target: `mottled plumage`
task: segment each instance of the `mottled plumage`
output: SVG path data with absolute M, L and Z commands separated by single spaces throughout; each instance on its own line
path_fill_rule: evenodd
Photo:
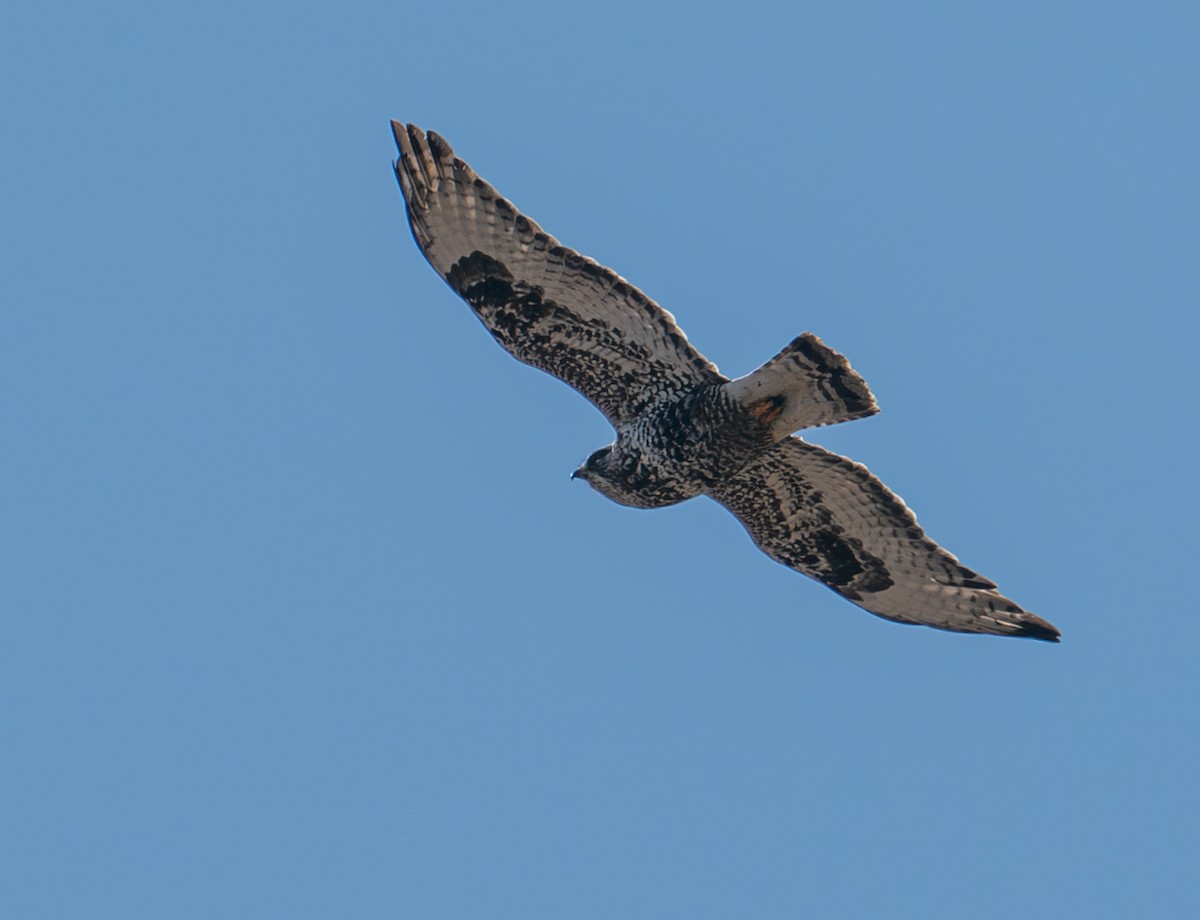
M 904 503 L 862 466 L 792 436 L 792 431 L 869 416 L 878 410 L 867 385 L 843 357 L 806 333 L 752 374 L 730 381 L 689 343 L 671 315 L 614 272 L 560 244 L 479 178 L 437 134 L 392 122 L 400 156 L 395 165 L 414 238 L 430 264 L 471 307 L 494 338 L 517 359 L 559 377 L 599 407 L 617 431 L 615 443 L 594 452 L 574 474 L 614 501 L 636 507 L 660 507 L 705 494 L 727 507 L 742 522 L 756 544 L 773 559 L 823 583 L 852 602 L 881 617 L 956 631 L 1058 640 L 1058 630 L 996 592 L 994 584 L 964 566 L 925 535 Z

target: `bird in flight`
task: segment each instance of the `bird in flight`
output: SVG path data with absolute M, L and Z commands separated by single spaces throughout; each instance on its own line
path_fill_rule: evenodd
M 518 360 L 558 377 L 596 405 L 617 431 L 615 442 L 592 453 L 573 475 L 616 503 L 641 508 L 662 507 L 704 494 L 732 512 L 767 556 L 823 584 L 851 602 L 882 618 L 954 631 L 1059 641 L 1059 630 L 1000 594 L 995 584 L 967 567 L 925 535 L 906 505 L 864 466 L 795 437 L 796 430 L 868 417 L 879 410 L 866 383 L 844 358 L 811 333 L 802 334 L 755 372 L 731 381 L 689 343 L 672 315 L 615 272 L 559 243 L 480 178 L 438 134 L 392 121 L 399 157 L 394 163 L 414 240 L 431 266 L 469 306 L 498 343 Z

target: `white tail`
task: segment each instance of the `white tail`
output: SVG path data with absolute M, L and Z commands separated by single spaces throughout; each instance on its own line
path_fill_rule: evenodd
M 869 416 L 877 412 L 878 407 L 866 383 L 843 356 L 829 348 L 815 335 L 805 333 L 794 340 L 777 355 L 753 373 L 726 383 L 726 392 L 769 426 L 773 435 L 780 439 L 799 429 L 827 425 Z

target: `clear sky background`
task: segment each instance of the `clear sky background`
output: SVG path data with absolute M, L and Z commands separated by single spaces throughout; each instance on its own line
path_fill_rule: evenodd
M 7 11 L 0 35 L 0 312 L 0 915 L 9 918 L 951 918 L 1199 916 L 1196 351 L 1200 292 L 1200 13 L 1194 3 L 739 3 L 706 8 L 663 3 L 25 3 Z M 1061 646 L 901 627 L 872 617 L 760 554 L 728 513 L 704 499 L 654 513 L 624 510 L 567 477 L 611 430 L 572 390 L 506 356 L 417 254 L 392 174 L 391 116 L 440 131 L 483 176 L 564 242 L 613 267 L 675 313 L 695 344 L 731 376 L 749 372 L 806 329 L 848 356 L 879 397 L 881 416 L 814 433 L 813 441 L 866 463 L 910 503 L 931 535 L 1065 633 Z

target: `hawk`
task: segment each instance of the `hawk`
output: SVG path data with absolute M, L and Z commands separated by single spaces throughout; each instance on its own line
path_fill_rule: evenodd
M 597 406 L 616 430 L 616 441 L 592 453 L 573 475 L 613 501 L 637 508 L 663 507 L 705 494 L 735 514 L 761 551 L 879 617 L 946 630 L 1059 641 L 1060 631 L 999 593 L 994 583 L 968 568 L 926 536 L 905 504 L 865 467 L 793 436 L 794 431 L 867 417 L 879 410 L 867 384 L 843 356 L 806 332 L 752 374 L 730 380 L 692 346 L 671 315 L 617 273 L 559 243 L 480 178 L 438 134 L 392 122 L 400 157 L 394 163 L 413 237 L 429 264 L 469 306 L 498 343 L 517 359 L 560 378 Z

